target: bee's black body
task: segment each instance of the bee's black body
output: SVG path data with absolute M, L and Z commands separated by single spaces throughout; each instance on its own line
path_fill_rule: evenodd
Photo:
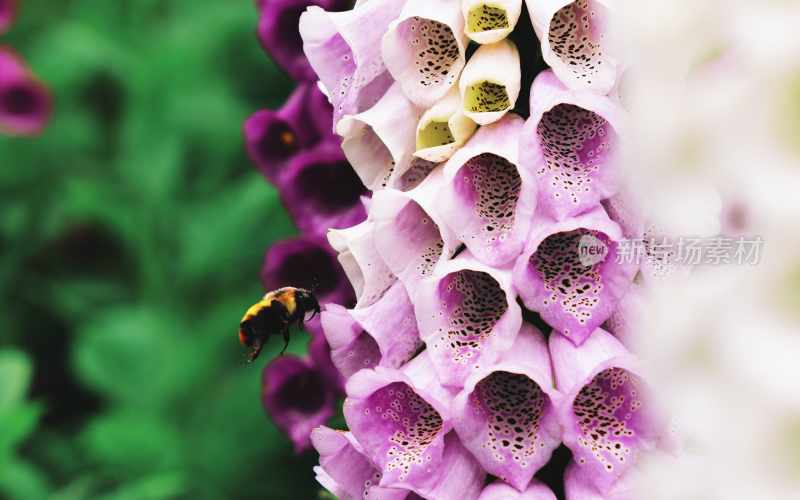
M 248 356 L 249 361 L 253 361 L 259 354 L 263 345 L 270 336 L 281 334 L 285 342 L 283 350 L 288 346 L 290 326 L 295 323 L 302 328 L 307 313 L 319 314 L 320 307 L 313 293 L 308 290 L 291 287 L 286 287 L 266 293 L 262 299 L 247 310 L 240 323 L 239 336 L 241 343 L 251 349 Z

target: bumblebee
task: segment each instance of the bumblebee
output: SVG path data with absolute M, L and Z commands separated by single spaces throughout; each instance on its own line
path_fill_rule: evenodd
M 289 330 L 290 326 L 296 323 L 300 328 L 304 327 L 305 316 L 311 311 L 311 318 L 320 313 L 320 306 L 314 294 L 309 290 L 292 287 L 285 287 L 266 293 L 260 301 L 248 308 L 240 322 L 239 331 L 239 339 L 242 344 L 249 348 L 248 363 L 257 358 L 263 346 L 271 336 L 281 334 L 285 343 L 281 355 L 286 349 L 290 340 Z

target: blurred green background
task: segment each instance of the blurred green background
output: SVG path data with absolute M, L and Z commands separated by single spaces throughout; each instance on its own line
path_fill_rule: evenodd
M 55 116 L 43 135 L 34 139 L 0 138 L 0 491 L 0 499 L 315 498 L 318 490 L 312 474 L 315 456 L 295 457 L 287 440 L 270 424 L 260 404 L 260 368 L 272 354 L 262 355 L 257 366 L 247 366 L 235 332 L 243 309 L 262 294 L 258 275 L 264 251 L 271 242 L 296 233 L 273 190 L 252 167 L 244 151 L 240 125 L 257 108 L 279 106 L 291 89 L 293 83 L 270 63 L 255 39 L 257 13 L 252 0 L 23 0 L 18 23 L 0 41 L 17 49 L 55 95 Z M 303 351 L 305 342 L 292 342 L 292 351 Z

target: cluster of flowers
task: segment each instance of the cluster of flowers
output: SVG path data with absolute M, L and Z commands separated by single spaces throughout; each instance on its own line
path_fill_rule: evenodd
M 332 131 L 332 107 L 317 85 L 315 76 L 303 52 L 297 23 L 302 12 L 311 5 L 322 5 L 330 10 L 339 7 L 336 3 L 305 0 L 264 0 L 256 3 L 261 12 L 258 35 L 262 45 L 276 63 L 297 82 L 297 87 L 279 110 L 261 110 L 252 115 L 243 126 L 247 149 L 253 162 L 268 181 L 276 187 L 283 203 L 302 235 L 278 242 L 268 248 L 261 274 L 262 283 L 267 291 L 290 285 L 314 290 L 320 303 L 354 304 L 353 290 L 324 235 L 329 228 L 347 227 L 365 220 L 366 212 L 361 199 L 366 191 L 342 152 L 341 141 Z M 319 317 L 305 323 L 312 335 L 307 358 L 288 355 L 274 359 L 265 367 L 262 377 L 262 398 L 265 408 L 278 428 L 288 435 L 298 453 L 310 449 L 310 430 L 324 423 L 334 414 L 343 393 L 343 380 L 331 363 L 330 350 L 320 328 Z
M 50 96 L 45 88 L 30 71 L 23 60 L 8 47 L 0 45 L 0 133 L 15 135 L 31 135 L 39 133 L 45 125 L 49 117 L 51 109 Z M 17 0 L 0 0 L 0 34 L 5 33 L 12 25 L 15 19 L 17 11 Z
M 553 492 L 534 477 L 563 442 L 573 456 L 561 479 L 568 499 L 632 499 L 632 474 L 645 451 L 672 446 L 668 423 L 653 401 L 640 362 L 631 351 L 637 332 L 629 313 L 649 282 L 672 271 L 656 258 L 636 265 L 616 259 L 617 242 L 655 232 L 624 185 L 616 155 L 626 134 L 625 114 L 618 93 L 622 64 L 607 31 L 611 8 L 602 0 L 527 0 L 524 10 L 521 0 L 361 0 L 349 11 L 331 12 L 312 5 L 299 19 L 303 49 L 332 108 L 332 128 L 342 139 L 341 148 L 371 197 L 363 199 L 367 219 L 346 229 L 330 229 L 327 237 L 356 293 L 354 308 L 328 304 L 322 314 L 322 330 L 330 346 L 333 365 L 346 380 L 344 410 L 348 432 L 318 426 L 310 437 L 320 456 L 317 480 L 339 498 L 554 499 Z M 537 72 L 542 59 L 550 68 Z

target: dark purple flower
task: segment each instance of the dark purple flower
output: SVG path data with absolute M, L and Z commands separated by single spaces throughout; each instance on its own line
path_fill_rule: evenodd
M 325 141 L 312 149 L 300 152 L 293 158 L 287 168 L 279 189 L 284 204 L 296 225 L 303 233 L 322 236 L 331 228 L 344 228 L 352 226 L 366 219 L 366 212 L 360 197 L 366 194 L 366 189 L 345 157 L 337 141 Z
M 265 368 L 262 377 L 262 399 L 263 405 L 277 427 L 289 436 L 298 454 L 310 448 L 310 434 L 312 429 L 325 423 L 335 412 L 335 405 L 338 392 L 332 387 L 324 373 L 309 360 L 290 355 L 274 358 Z
M 33 135 L 39 133 L 49 118 L 51 110 L 51 99 L 46 89 L 30 72 L 22 61 L 9 49 L 0 47 L 0 132 L 16 135 Z
M 1 34 L 7 31 L 13 23 L 16 13 L 16 0 L 0 0 L 0 34 Z
M 309 63 L 303 51 L 303 44 L 299 31 L 299 22 L 300 16 L 309 6 L 314 5 L 320 6 L 326 10 L 337 10 L 345 6 L 345 2 L 338 0 L 257 0 L 257 5 L 261 11 L 261 16 L 258 27 L 258 37 L 264 50 L 271 56 L 274 61 L 294 79 L 301 82 L 317 80 L 316 74 Z
M 333 303 L 349 305 L 354 301 L 353 290 L 336 258 L 336 256 L 327 244 L 318 242 L 310 237 L 298 237 L 281 241 L 274 244 L 267 250 L 261 273 L 262 282 L 265 288 L 270 290 L 290 285 L 314 290 L 320 303 Z
M 304 84 L 298 86 L 279 110 L 261 110 L 252 115 L 245 123 L 244 132 L 247 149 L 252 160 L 267 179 L 274 183 L 278 183 L 285 167 L 295 154 L 318 143 L 322 137 L 331 137 L 332 109 L 326 98 L 315 84 Z

